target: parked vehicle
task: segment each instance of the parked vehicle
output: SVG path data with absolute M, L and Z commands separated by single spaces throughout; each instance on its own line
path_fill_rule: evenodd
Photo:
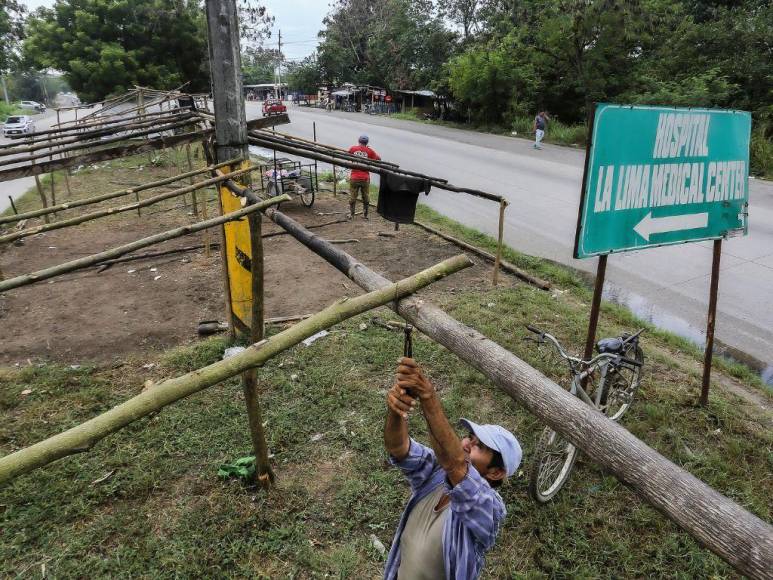
M 31 117 L 27 115 L 8 116 L 3 128 L 3 136 L 9 138 L 20 137 L 34 132 L 35 128 L 34 123 Z
M 263 102 L 262 112 L 263 116 L 277 115 L 279 114 L 286 113 L 287 109 L 283 102 L 277 99 L 268 99 Z
M 24 109 L 30 109 L 41 113 L 46 111 L 46 107 L 44 104 L 34 101 L 21 101 L 19 104 L 20 107 Z

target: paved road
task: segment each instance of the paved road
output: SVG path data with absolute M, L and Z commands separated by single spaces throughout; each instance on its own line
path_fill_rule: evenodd
M 28 177 L 0 183 L 0 214 L 10 206 L 9 196 L 11 196 L 14 200 L 22 195 L 29 189 L 35 185 L 34 177 Z M 42 131 L 48 129 L 57 122 L 56 112 L 50 109 L 45 113 L 41 114 L 37 114 L 33 116 L 36 131 Z M 74 112 L 70 111 L 64 111 L 59 115 L 62 122 L 68 121 L 74 119 Z M 22 145 L 22 140 L 15 140 L 2 137 L 0 133 L 0 144 L 12 143 L 16 142 Z M 86 114 L 91 110 L 84 110 L 81 114 Z
M 399 163 L 402 167 L 445 178 L 456 185 L 478 188 L 505 195 L 511 204 L 506 213 L 505 240 L 512 247 L 525 253 L 546 258 L 594 273 L 597 260 L 573 260 L 572 255 L 585 153 L 576 149 L 547 145 L 539 152 L 525 140 L 359 114 L 290 107 L 291 124 L 277 129 L 309 139 L 315 121 L 319 141 L 342 147 L 355 143 L 359 134 L 368 133 L 373 147 L 386 159 Z M 773 364 L 773 183 L 751 180 L 749 236 L 726 241 L 723 245 L 716 338 L 769 365 Z M 619 254 L 608 258 L 606 297 L 628 305 L 642 317 L 701 342 L 704 336 L 712 253 L 711 241 Z M 468 226 L 496 236 L 498 205 L 465 195 L 434 190 L 421 202 Z M 257 104 L 248 103 L 248 117 L 261 116 Z

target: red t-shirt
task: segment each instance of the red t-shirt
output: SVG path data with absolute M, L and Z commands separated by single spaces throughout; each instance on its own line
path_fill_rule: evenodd
M 367 158 L 375 160 L 381 160 L 380 156 L 375 151 L 369 147 L 364 145 L 356 145 L 351 147 L 350 147 L 348 152 L 358 157 Z M 351 180 L 369 181 L 370 174 L 366 171 L 351 169 Z

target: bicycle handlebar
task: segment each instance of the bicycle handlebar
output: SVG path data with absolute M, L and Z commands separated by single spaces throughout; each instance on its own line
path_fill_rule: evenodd
M 535 327 L 530 325 L 526 325 L 526 328 L 533 333 L 542 335 L 546 334 L 544 332 L 540 330 Z
M 526 327 L 531 333 L 539 334 L 542 341 L 549 341 L 555 346 L 560 356 L 569 362 L 571 367 L 572 363 L 592 367 L 596 362 L 602 359 L 616 359 L 621 362 L 637 367 L 642 367 L 642 363 L 624 356 L 610 353 L 601 353 L 595 357 L 588 361 L 569 355 L 563 348 L 557 339 L 548 333 L 541 330 L 531 325 L 526 325 Z M 638 336 L 645 329 L 641 329 L 627 340 Z

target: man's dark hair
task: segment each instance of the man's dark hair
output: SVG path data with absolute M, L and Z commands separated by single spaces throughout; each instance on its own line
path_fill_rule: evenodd
M 503 460 L 501 453 L 497 451 L 492 449 L 492 458 L 488 466 L 490 468 L 505 468 Z M 492 488 L 497 488 L 501 486 L 504 481 L 503 479 L 495 480 L 496 481 L 488 480 L 488 481 Z

